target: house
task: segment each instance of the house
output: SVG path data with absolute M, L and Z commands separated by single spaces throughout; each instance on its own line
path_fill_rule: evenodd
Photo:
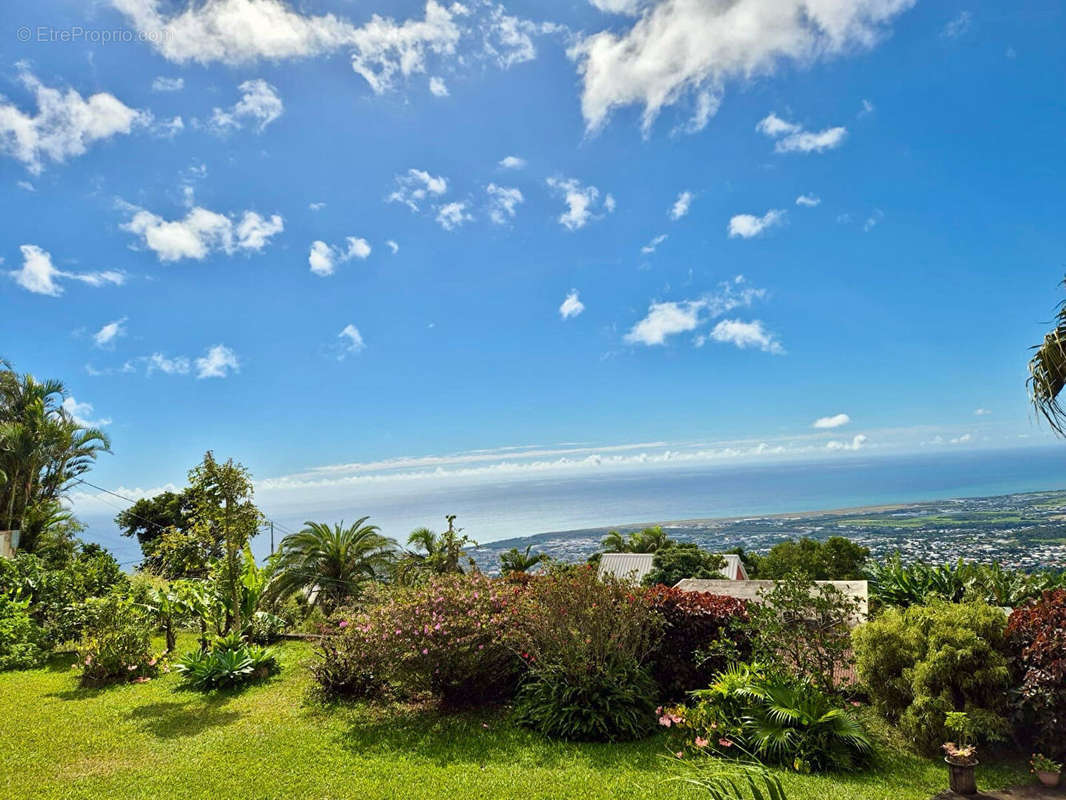
M 608 574 L 637 583 L 641 583 L 646 575 L 652 570 L 654 557 L 654 553 L 605 553 L 601 556 L 597 575 L 601 577 Z M 748 581 L 748 575 L 739 556 L 732 554 L 723 554 L 726 563 L 720 571 L 724 579 L 735 581 Z
M 725 580 L 685 579 L 677 583 L 676 588 L 687 591 L 725 595 L 752 602 L 761 602 L 765 593 L 773 590 L 778 581 L 770 580 L 751 580 L 741 583 Z M 830 584 L 856 603 L 855 615 L 849 624 L 857 624 L 868 619 L 869 603 L 868 581 L 864 580 L 850 581 L 815 581 L 815 586 Z

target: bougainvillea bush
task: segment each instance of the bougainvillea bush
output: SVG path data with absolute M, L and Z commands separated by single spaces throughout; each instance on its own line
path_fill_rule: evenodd
M 1059 757 L 1066 755 L 1066 589 L 1046 592 L 1038 602 L 1015 609 L 1009 619 L 1006 633 L 1011 651 L 1011 664 L 1018 690 L 1016 696 L 1018 730 L 1023 734 L 1030 734 L 1033 742 L 1044 752 Z
M 663 700 L 680 700 L 690 691 L 707 687 L 713 677 L 730 663 L 749 660 L 752 649 L 750 621 L 746 601 L 737 598 L 698 592 L 688 592 L 661 585 L 646 589 L 645 597 L 652 610 L 662 621 L 662 638 L 651 656 L 651 671 Z
M 342 641 L 322 647 L 316 673 L 324 689 L 351 694 L 365 694 L 376 684 L 387 684 L 401 694 L 431 693 L 446 705 L 465 706 L 507 698 L 513 692 L 521 664 L 507 641 L 513 603 L 521 588 L 479 575 L 453 575 L 436 577 L 423 586 L 395 587 L 378 602 L 350 619 L 339 619 L 335 625 Z
M 516 596 L 511 641 L 520 658 L 525 662 L 528 671 L 516 700 L 516 720 L 554 738 L 613 741 L 639 738 L 654 729 L 655 686 L 647 664 L 659 639 L 661 622 L 644 598 L 643 592 L 612 578 L 598 580 L 592 567 L 576 569 L 532 579 Z

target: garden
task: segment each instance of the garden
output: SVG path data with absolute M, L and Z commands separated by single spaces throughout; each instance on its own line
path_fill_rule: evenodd
M 865 549 L 845 539 L 785 541 L 760 554 L 740 552 L 750 575 L 777 581 L 757 602 L 670 588 L 681 577 L 713 577 L 723 560 L 691 544 L 672 541 L 658 528 L 605 538 L 604 551 L 653 553 L 653 569 L 642 586 L 597 573 L 596 564 L 561 563 L 529 550 L 505 552 L 492 575 L 479 570 L 470 553 L 478 546 L 449 515 L 446 530 L 416 529 L 401 546 L 364 518 L 349 525 L 312 522 L 286 536 L 264 564 L 255 560 L 249 544 L 264 526 L 247 469 L 209 453 L 189 471 L 187 487 L 138 501 L 115 519 L 123 534 L 137 539 L 144 557 L 135 574 L 126 573 L 106 550 L 78 539 L 79 526 L 58 501 L 109 445 L 105 436 L 79 428 L 61 409 L 61 387 L 6 371 L 0 373 L 5 421 L 0 508 L 24 533 L 19 553 L 0 564 L 0 791 L 9 798 L 108 797 L 485 797 L 928 798 L 948 786 L 994 788 L 1057 779 L 1066 746 L 1066 584 L 1060 572 L 1021 573 L 981 564 L 870 563 Z M 872 613 L 862 620 L 856 601 L 823 580 L 868 579 Z

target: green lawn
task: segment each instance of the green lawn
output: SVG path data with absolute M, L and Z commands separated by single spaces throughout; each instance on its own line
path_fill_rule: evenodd
M 171 673 L 149 683 L 94 690 L 80 689 L 68 658 L 34 671 L 0 673 L 0 798 L 66 798 L 152 798 L 240 800 L 255 798 L 382 798 L 467 800 L 471 798 L 624 798 L 693 798 L 677 784 L 666 784 L 665 740 L 660 736 L 635 744 L 609 745 L 552 743 L 509 725 L 504 710 L 446 717 L 422 710 L 375 709 L 362 705 L 324 707 L 308 699 L 307 646 L 289 643 L 281 647 L 282 674 L 240 693 L 205 696 L 180 689 L 178 675 Z M 790 800 L 927 799 L 947 785 L 944 764 L 907 754 L 885 738 L 880 767 L 856 777 L 782 775 Z M 979 767 L 979 785 L 990 787 L 1028 781 L 1023 765 Z M 191 639 L 183 638 L 178 647 L 192 645 Z

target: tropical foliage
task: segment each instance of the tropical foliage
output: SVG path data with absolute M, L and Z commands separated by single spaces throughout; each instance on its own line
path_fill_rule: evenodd
M 155 674 L 157 662 L 151 651 L 151 625 L 144 609 L 126 595 L 116 592 L 89 601 L 90 611 L 84 634 L 78 650 L 78 662 L 81 666 L 81 680 L 84 685 L 96 686 L 147 678 Z
M 683 543 L 669 542 L 668 544 L 655 550 L 652 569 L 642 581 L 645 586 L 659 585 L 672 586 L 684 578 L 711 579 L 722 578 L 721 570 L 725 565 L 724 559 L 719 555 L 701 549 L 694 543 Z
M 802 574 L 812 580 L 858 580 L 864 578 L 864 566 L 869 556 L 870 550 L 844 537 L 835 536 L 822 540 L 805 537 L 776 543 L 765 556 L 741 551 L 751 578 L 766 579 L 782 579 L 791 574 Z
M 447 515 L 448 530 L 439 534 L 425 527 L 418 528 L 411 532 L 407 542 L 408 548 L 397 561 L 395 571 L 398 582 L 408 584 L 417 583 L 435 575 L 462 574 L 476 571 L 476 565 L 465 549 L 469 546 L 478 547 L 477 542 L 465 535 L 461 535 L 463 529 L 454 527 L 455 515 Z
M 1066 728 L 1066 588 L 1048 592 L 1037 602 L 1014 610 L 1009 619 L 1006 631 L 1017 690 L 1017 729 L 1038 746 L 1055 757 L 1066 757 L 1066 737 L 1062 734 Z
M 601 542 L 604 551 L 611 553 L 629 552 L 634 553 L 652 553 L 673 543 L 667 536 L 661 526 L 653 526 L 629 534 L 625 536 L 617 531 L 610 531 Z
M 501 574 L 506 575 L 518 573 L 525 573 L 550 559 L 546 553 L 531 553 L 532 545 L 528 545 L 523 552 L 513 548 L 500 554 Z
M 276 654 L 269 648 L 243 642 L 239 637 L 228 637 L 218 641 L 209 650 L 195 650 L 188 653 L 175 663 L 175 669 L 181 674 L 188 685 L 199 690 L 209 690 L 219 688 L 233 688 L 275 673 L 279 669 Z
M 1042 343 L 1034 348 L 1035 352 L 1029 363 L 1030 376 L 1028 383 L 1030 398 L 1038 414 L 1043 417 L 1054 431 L 1061 435 L 1065 435 L 1066 413 L 1058 401 L 1058 397 L 1066 383 L 1066 303 L 1060 303 L 1056 313 L 1055 327 L 1046 334 Z M 1066 286 L 1066 280 L 1062 285 Z
M 378 526 L 367 524 L 367 516 L 346 527 L 343 523 L 332 525 L 307 521 L 303 530 L 285 537 L 273 564 L 273 576 L 266 590 L 270 601 L 282 600 L 299 591 L 307 594 L 311 605 L 321 605 L 328 614 L 349 598 L 357 595 L 365 582 L 381 578 L 388 574 L 395 557 L 395 542 L 381 535 Z
M 19 599 L 0 591 L 0 671 L 11 669 L 25 669 L 40 665 L 47 654 L 44 631 L 40 627 L 31 617 L 28 611 L 30 603 L 29 599 Z

